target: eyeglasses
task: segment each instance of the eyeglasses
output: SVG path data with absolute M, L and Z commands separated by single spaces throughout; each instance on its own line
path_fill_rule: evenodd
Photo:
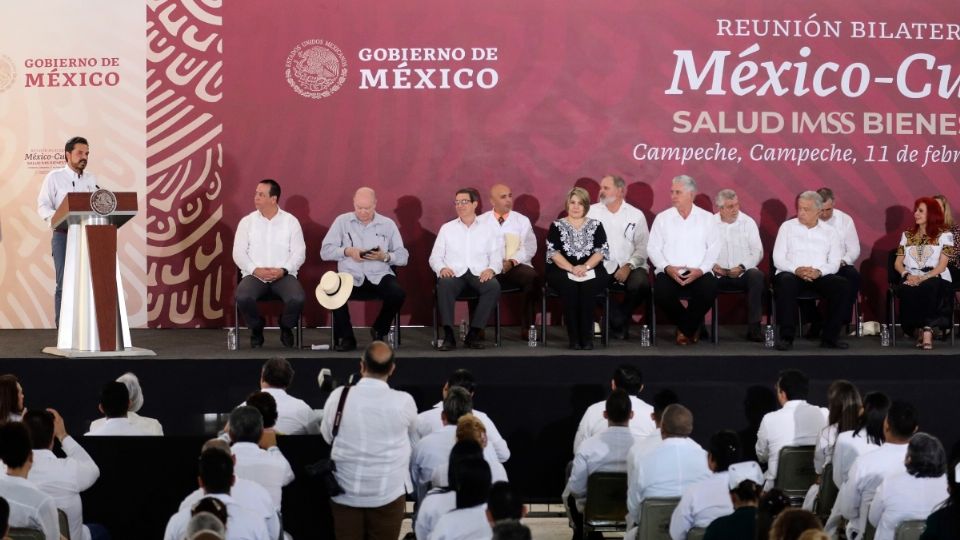
M 465 206 L 470 204 L 474 201 L 472 201 L 468 199 L 464 200 L 465 199 L 458 199 L 454 201 L 455 206 Z

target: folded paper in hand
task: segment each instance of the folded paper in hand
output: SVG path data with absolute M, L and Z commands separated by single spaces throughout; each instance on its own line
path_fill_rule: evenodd
M 583 282 L 595 278 L 595 270 L 591 269 L 592 270 L 587 271 L 584 276 L 580 277 L 573 274 L 569 272 L 567 274 L 569 279 L 578 282 Z

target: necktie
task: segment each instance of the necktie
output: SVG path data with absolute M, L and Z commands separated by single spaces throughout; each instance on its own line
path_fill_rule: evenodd
M 505 221 L 503 216 L 499 216 L 497 219 L 499 224 L 502 225 L 504 222 Z

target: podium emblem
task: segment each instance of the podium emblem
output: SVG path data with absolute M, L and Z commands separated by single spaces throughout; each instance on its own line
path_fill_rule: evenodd
M 90 206 L 93 211 L 102 216 L 106 216 L 109 215 L 115 211 L 117 206 L 117 199 L 114 193 L 105 189 L 99 189 L 91 194 L 90 201 Z

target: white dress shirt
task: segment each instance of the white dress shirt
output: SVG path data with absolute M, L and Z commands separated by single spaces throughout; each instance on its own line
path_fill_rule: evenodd
M 792 400 L 785 403 L 781 409 L 766 414 L 762 420 L 758 432 L 758 438 L 755 449 L 758 461 L 767 463 L 764 491 L 772 490 L 776 476 L 780 450 L 784 447 L 791 446 L 814 445 L 820 432 L 826 425 L 829 411 L 825 408 L 812 405 L 803 400 Z
M 33 450 L 33 464 L 28 474 L 28 480 L 54 499 L 56 507 L 64 511 L 68 519 L 71 539 L 80 540 L 90 540 L 90 532 L 83 524 L 82 503 L 80 493 L 91 487 L 99 477 L 101 471 L 88 453 L 72 437 L 68 436 L 62 441 L 62 447 L 67 457 L 62 460 L 49 450 Z
M 277 214 L 271 219 L 267 219 L 257 209 L 240 220 L 235 233 L 232 258 L 244 277 L 251 275 L 256 268 L 284 268 L 291 275 L 296 276 L 300 267 L 305 262 L 305 244 L 301 225 L 296 217 L 278 208 Z
M 289 395 L 284 389 L 276 388 L 263 388 L 262 391 L 270 394 L 276 400 L 278 417 L 274 427 L 277 432 L 286 435 L 299 435 L 308 433 L 314 420 L 314 413 L 312 408 L 303 400 Z
M 839 489 L 847 481 L 850 469 L 858 457 L 880 448 L 879 444 L 872 443 L 868 440 L 866 430 L 861 428 L 858 432 L 854 430 L 846 431 L 838 435 L 833 454 L 833 476 L 834 482 Z
M 115 418 L 105 418 L 102 424 L 94 428 L 92 423 L 91 430 L 84 435 L 87 436 L 150 436 L 154 434 L 147 432 L 133 423 L 128 417 L 119 417 Z
M 836 442 L 838 435 L 837 431 L 838 427 L 837 424 L 832 424 L 823 428 L 818 435 L 813 460 L 815 472 L 819 475 L 823 474 L 824 467 L 832 462 Z
M 842 247 L 842 263 L 849 265 L 853 265 L 859 257 L 861 248 L 857 231 L 852 218 L 847 214 L 835 208 L 830 219 L 822 222 L 832 226 L 837 232 L 840 238 Z
M 411 477 L 420 500 L 426 494 L 429 484 L 436 486 L 446 486 L 450 453 L 456 442 L 456 435 L 457 425 L 445 425 L 444 427 L 431 433 L 419 441 L 413 448 L 410 463 Z M 483 451 L 485 460 L 489 463 L 498 465 L 500 470 L 503 470 L 489 444 Z M 493 478 L 493 481 L 506 480 L 506 478 Z M 491 467 L 491 475 L 495 471 Z M 439 472 L 443 475 L 437 478 Z
M 12 527 L 28 528 L 42 531 L 46 540 L 60 540 L 59 520 L 55 501 L 51 496 L 43 492 L 29 480 L 4 474 L 0 479 L 0 495 L 8 502 L 10 509 L 8 525 Z
M 332 442 L 331 457 L 337 464 L 336 478 L 346 493 L 331 498 L 339 504 L 354 507 L 370 508 L 382 506 L 409 492 L 412 487 L 409 471 L 411 452 L 411 439 L 415 436 L 417 411 L 414 400 L 408 393 L 391 389 L 385 381 L 364 376 L 351 389 L 346 399 L 338 436 L 333 441 L 332 432 L 339 398 L 344 386 L 332 391 L 324 408 L 321 433 L 328 443 Z
M 504 242 L 499 230 L 488 221 L 477 219 L 468 227 L 458 218 L 441 226 L 429 258 L 430 268 L 438 275 L 443 268 L 450 268 L 458 278 L 468 271 L 478 277 L 487 268 L 498 274 L 501 270 L 504 253 Z
M 800 267 L 812 267 L 820 271 L 824 275 L 835 274 L 839 268 L 842 256 L 842 246 L 840 238 L 835 229 L 818 220 L 816 225 L 812 228 L 800 223 L 798 219 L 794 218 L 783 223 L 779 229 L 776 239 L 773 252 L 773 261 L 778 274 L 782 272 L 793 272 Z
M 587 439 L 606 430 L 609 423 L 603 415 L 606 405 L 606 400 L 595 403 L 588 407 L 580 421 L 573 443 L 573 450 L 575 454 L 581 443 Z M 638 439 L 645 437 L 655 432 L 657 428 L 651 416 L 654 408 L 636 396 L 630 396 L 631 408 L 633 415 L 629 422 L 630 429 Z
M 525 216 L 513 210 L 507 213 L 503 223 L 499 223 L 498 217 L 491 209 L 478 217 L 486 221 L 499 229 L 503 238 L 505 252 L 503 257 L 516 263 L 532 267 L 532 260 L 537 250 L 537 241 L 530 220 Z M 507 235 L 517 236 L 519 243 L 517 250 L 513 253 L 506 253 Z
M 640 438 L 628 427 L 621 427 L 615 426 L 607 429 L 587 439 L 581 444 L 574 457 L 570 476 L 566 485 L 562 498 L 565 503 L 569 495 L 573 495 L 578 509 L 582 514 L 587 497 L 588 477 L 595 472 L 627 472 L 627 457 L 633 445 Z
M 670 437 L 664 440 L 655 448 L 635 462 L 632 468 L 628 467 L 628 483 L 627 502 L 628 508 L 627 523 L 630 528 L 639 523 L 641 502 L 647 498 L 660 497 L 680 497 L 687 487 L 711 475 L 707 462 L 707 453 L 696 442 L 686 437 Z
M 603 262 L 608 273 L 613 274 L 619 267 L 628 264 L 635 268 L 647 268 L 647 247 L 649 232 L 644 212 L 623 200 L 620 207 L 615 213 L 610 211 L 606 205 L 598 202 L 590 206 L 589 213 L 590 218 L 599 220 L 603 225 L 610 251 L 610 257 Z
M 234 483 L 230 490 L 230 496 L 238 505 L 248 510 L 252 516 L 262 517 L 271 540 L 279 538 L 280 528 L 279 517 L 272 498 L 267 490 L 255 482 L 241 478 L 235 478 Z M 184 499 L 177 510 L 189 512 L 193 505 L 206 496 L 202 489 L 198 488 Z
M 727 223 L 723 221 L 719 213 L 714 215 L 714 223 L 718 227 L 721 240 L 721 246 L 717 262 L 719 266 L 725 269 L 735 268 L 741 265 L 747 270 L 757 267 L 763 256 L 763 248 L 760 237 L 758 227 L 754 219 L 740 211 L 733 223 Z
M 240 505 L 231 495 L 221 494 L 209 494 L 203 496 L 217 498 L 226 505 L 228 516 L 226 527 L 226 540 L 276 540 L 277 536 L 271 537 L 268 532 L 265 524 L 252 510 Z M 172 516 L 168 522 L 164 535 L 164 540 L 182 540 L 185 536 L 187 526 L 191 518 L 191 511 L 189 507 L 180 510 Z
M 705 528 L 716 518 L 732 514 L 734 510 L 732 504 L 728 482 L 729 476 L 727 471 L 713 473 L 708 477 L 688 487 L 684 492 L 678 505 L 672 515 L 669 528 L 670 536 L 673 540 L 685 540 L 689 530 L 696 527 Z
M 134 412 L 127 412 L 127 418 L 134 427 L 141 431 L 140 435 L 163 436 L 162 426 L 158 420 L 151 418 L 141 416 Z M 99 418 L 90 423 L 90 432 L 95 431 L 100 429 L 106 421 L 106 418 Z
M 908 444 L 900 444 L 884 443 L 876 450 L 863 455 L 856 460 L 850 469 L 847 482 L 841 487 L 835 504 L 840 514 L 848 520 L 847 537 L 852 538 L 855 533 L 862 533 L 865 529 L 868 512 L 878 487 L 887 476 L 906 471 L 904 463 Z
M 68 166 L 64 166 L 63 168 L 52 170 L 47 174 L 41 186 L 37 201 L 37 207 L 38 213 L 42 219 L 49 223 L 58 208 L 69 192 L 93 192 L 98 189 L 96 177 L 91 173 L 84 171 L 83 175 L 79 175 Z
M 474 409 L 471 413 L 481 421 L 486 429 L 488 448 L 492 448 L 498 460 L 502 463 L 507 461 L 510 457 L 510 451 L 507 443 L 491 419 L 484 413 Z M 432 432 L 443 427 L 441 416 L 442 410 L 442 402 L 437 402 L 434 407 L 417 415 L 415 444 L 419 440 L 425 437 Z
M 634 468 L 637 462 L 648 453 L 659 446 L 663 442 L 662 433 L 658 427 L 652 433 L 637 440 L 631 449 L 627 459 L 627 463 L 628 471 Z
M 711 271 L 718 258 L 721 245 L 718 229 L 715 225 L 713 214 L 694 205 L 685 220 L 676 208 L 672 207 L 659 213 L 654 220 L 651 230 L 647 250 L 650 261 L 655 267 L 658 275 L 668 266 L 673 266 L 699 269 L 705 274 Z
M 424 539 L 429 538 L 441 516 L 456 509 L 456 491 L 445 489 L 435 489 L 430 491 L 420 504 L 416 515 L 415 530 L 416 538 Z
M 482 504 L 477 506 L 451 511 L 440 517 L 427 540 L 489 540 L 492 536 L 492 530 L 486 515 L 487 504 Z
M 235 473 L 238 478 L 243 478 L 258 483 L 267 490 L 273 500 L 277 510 L 281 508 L 282 488 L 294 481 L 294 474 L 288 461 L 278 447 L 274 446 L 265 451 L 256 444 L 248 442 L 237 442 L 232 445 L 231 450 L 236 459 Z
M 877 489 L 875 496 L 869 509 L 869 520 L 877 529 L 873 540 L 894 540 L 897 525 L 906 520 L 924 520 L 942 503 L 950 496 L 947 487 L 947 478 L 945 474 L 934 478 L 918 478 L 904 471 L 886 477 Z

